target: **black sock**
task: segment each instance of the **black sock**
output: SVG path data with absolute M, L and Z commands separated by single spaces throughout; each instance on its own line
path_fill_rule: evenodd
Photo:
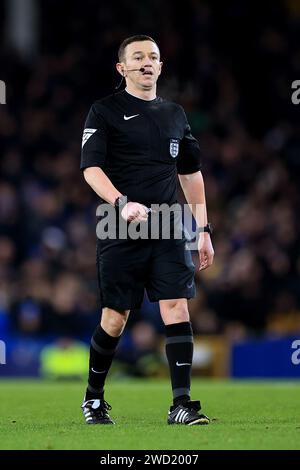
M 90 352 L 88 384 L 85 397 L 85 400 L 100 398 L 102 398 L 104 393 L 104 385 L 106 377 L 112 363 L 116 348 L 119 341 L 120 337 L 113 337 L 106 333 L 102 327 L 98 325 L 91 340 Z
M 169 365 L 173 395 L 173 402 L 176 406 L 189 400 L 190 398 L 190 391 L 191 373 L 193 354 L 193 334 L 192 327 L 190 322 L 183 322 L 164 326 L 166 329 L 166 353 Z

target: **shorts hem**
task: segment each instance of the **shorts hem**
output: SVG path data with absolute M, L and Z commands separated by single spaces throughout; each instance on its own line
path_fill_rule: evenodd
M 141 307 L 142 304 L 129 305 L 128 304 L 124 306 L 125 305 L 119 305 L 108 302 L 101 302 L 101 308 L 109 308 L 118 311 L 129 310 L 142 308 Z
M 151 302 L 157 302 L 160 300 L 171 300 L 176 299 L 185 298 L 188 300 L 196 297 L 196 293 L 190 294 L 181 294 L 181 295 L 177 293 L 174 295 L 166 295 L 154 296 L 150 296 L 147 292 L 150 303 Z

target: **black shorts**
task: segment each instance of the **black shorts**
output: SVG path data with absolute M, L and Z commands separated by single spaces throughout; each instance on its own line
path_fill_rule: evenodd
M 144 289 L 146 289 L 149 300 L 153 302 L 165 299 L 190 298 L 195 297 L 194 273 L 195 269 L 190 252 L 186 247 L 186 238 L 180 239 L 159 239 L 155 240 L 149 239 L 101 240 L 97 239 L 97 264 L 101 303 L 101 307 L 107 307 L 117 310 L 140 308 L 144 297 Z

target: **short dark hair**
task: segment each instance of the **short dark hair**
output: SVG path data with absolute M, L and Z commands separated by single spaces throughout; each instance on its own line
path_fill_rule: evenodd
M 135 35 L 125 39 L 121 44 L 118 51 L 118 56 L 119 62 L 122 62 L 124 59 L 125 53 L 125 49 L 127 46 L 128 45 L 134 42 L 145 41 L 151 41 L 157 45 L 158 48 L 158 46 L 154 39 L 149 36 L 145 35 Z

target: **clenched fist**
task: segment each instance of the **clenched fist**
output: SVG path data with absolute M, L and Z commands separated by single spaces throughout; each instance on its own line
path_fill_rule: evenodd
M 139 203 L 135 202 L 128 202 L 123 208 L 121 212 L 121 215 L 124 220 L 130 222 L 132 221 L 135 222 L 147 221 L 148 217 L 148 211 L 149 211 L 147 207 Z

